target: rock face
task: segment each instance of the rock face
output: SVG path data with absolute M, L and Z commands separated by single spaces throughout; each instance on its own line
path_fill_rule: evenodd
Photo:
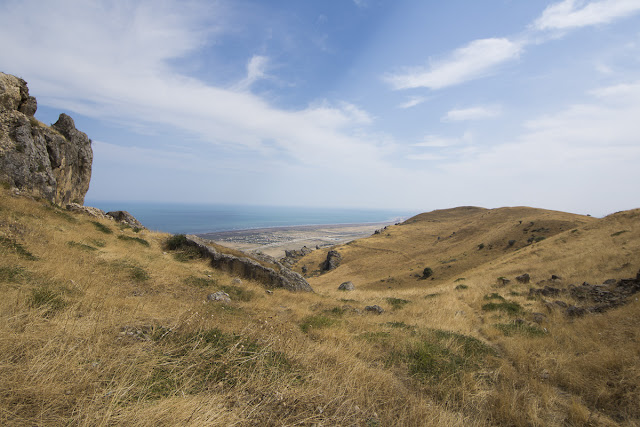
M 0 72 L 0 181 L 29 194 L 46 199 L 61 206 L 71 203 L 83 204 L 85 195 L 89 187 L 93 155 L 90 141 L 86 134 L 76 129 L 73 119 L 65 114 L 61 114 L 57 122 L 50 127 L 41 123 L 33 117 L 37 108 L 36 99 L 29 94 L 26 82 L 20 78 Z
M 279 271 L 264 266 L 252 259 L 243 257 L 237 257 L 232 255 L 220 253 L 213 248 L 207 245 L 205 241 L 195 236 L 186 236 L 185 244 L 198 250 L 202 256 L 209 259 L 212 267 L 247 279 L 260 281 L 267 286 L 287 289 L 290 291 L 300 291 L 313 292 L 313 290 L 307 281 L 299 274 L 285 267 L 280 265 Z

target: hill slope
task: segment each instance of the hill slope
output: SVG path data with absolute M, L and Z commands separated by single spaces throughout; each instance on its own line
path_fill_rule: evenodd
M 292 293 L 278 288 L 266 292 L 262 284 L 217 271 L 191 251 L 170 251 L 165 245 L 169 235 L 130 229 L 107 220 L 98 220 L 0 190 L 0 384 L 0 424 L 5 425 L 458 425 L 634 425 L 640 421 L 640 366 L 638 318 L 640 304 L 633 296 L 601 313 L 569 318 L 553 300 L 580 305 L 590 304 L 589 295 L 582 299 L 563 290 L 576 278 L 593 281 L 636 276 L 640 211 L 622 212 L 601 220 L 526 208 L 488 210 L 467 208 L 421 215 L 372 237 L 339 248 L 344 262 L 334 271 L 308 279 L 317 293 Z M 551 283 L 521 284 L 512 277 L 528 271 L 534 283 L 556 272 L 565 278 L 552 283 L 559 291 L 553 298 L 528 291 Z M 225 290 L 233 301 L 226 303 L 208 301 L 207 294 Z M 319 264 L 326 251 L 315 251 L 296 266 Z M 353 279 L 357 290 L 348 293 L 336 291 L 339 282 Z M 415 278 L 427 265 L 433 268 L 435 280 Z M 386 310 L 378 316 L 364 309 L 375 303 Z M 512 278 L 511 283 L 498 285 L 497 275 Z M 526 245 L 531 235 L 547 239 Z

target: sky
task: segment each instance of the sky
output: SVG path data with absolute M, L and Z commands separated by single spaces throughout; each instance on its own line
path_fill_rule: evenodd
M 94 153 L 93 173 L 87 200 L 151 201 L 396 209 L 423 211 L 469 205 L 488 207 L 529 206 L 599 216 L 640 206 L 640 0 L 288 0 L 144 1 L 0 0 L 0 71 L 24 78 L 38 101 L 37 119 L 52 124 L 63 111 L 74 118 L 76 127 L 90 136 Z

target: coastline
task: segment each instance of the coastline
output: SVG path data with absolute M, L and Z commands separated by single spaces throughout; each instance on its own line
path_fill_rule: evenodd
M 372 235 L 375 231 L 396 222 L 381 222 L 375 223 L 338 224 L 318 225 L 285 226 L 240 230 L 235 230 L 195 234 L 199 237 L 213 241 L 221 245 L 246 252 L 261 252 L 278 259 L 284 257 L 286 250 L 299 249 L 305 246 L 312 249 L 319 247 L 329 247 Z

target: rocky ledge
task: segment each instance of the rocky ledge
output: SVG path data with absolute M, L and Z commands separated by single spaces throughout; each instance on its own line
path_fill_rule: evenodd
M 279 271 L 264 266 L 258 262 L 247 257 L 237 257 L 232 255 L 220 253 L 212 247 L 207 245 L 206 241 L 191 234 L 184 239 L 184 244 L 197 250 L 203 258 L 209 259 L 212 267 L 243 278 L 258 281 L 269 287 L 286 289 L 290 291 L 298 291 L 313 292 L 313 290 L 307 281 L 299 274 L 294 272 L 278 263 L 274 264 L 279 268 Z
M 62 206 L 73 202 L 83 205 L 85 195 L 89 187 L 93 155 L 90 140 L 86 134 L 76 129 L 73 119 L 65 114 L 61 114 L 57 122 L 50 127 L 43 124 L 33 117 L 38 107 L 36 99 L 30 95 L 26 82 L 20 78 L 0 72 L 0 182 L 21 192 L 45 199 Z

